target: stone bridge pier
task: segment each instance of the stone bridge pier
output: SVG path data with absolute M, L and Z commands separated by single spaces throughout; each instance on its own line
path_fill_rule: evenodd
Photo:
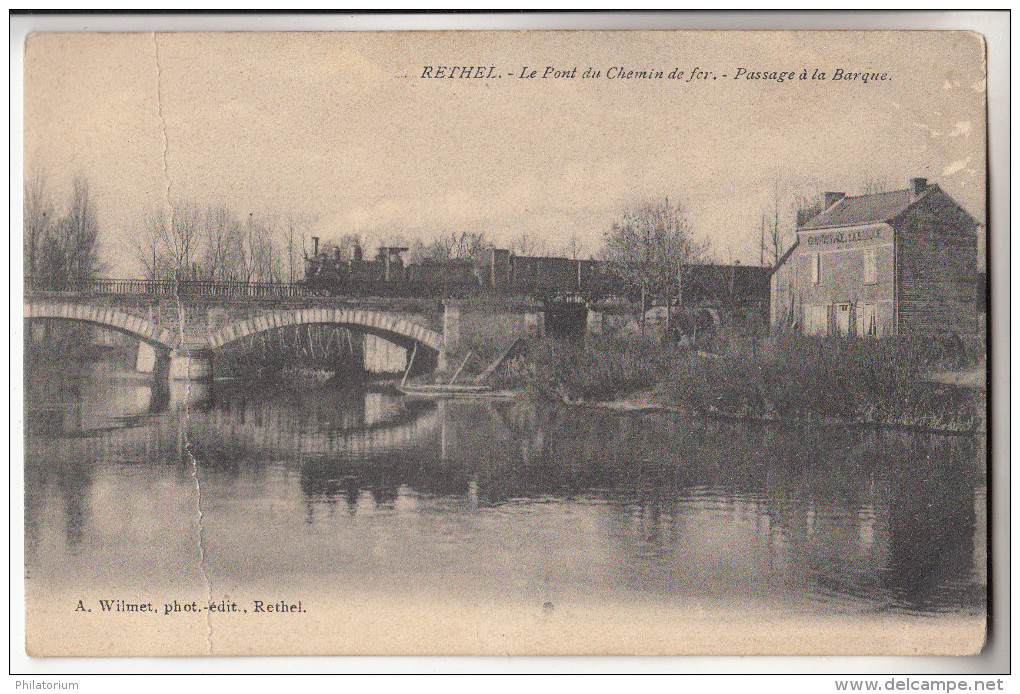
M 211 349 L 188 347 L 183 347 L 172 350 L 166 362 L 167 377 L 172 380 L 179 380 L 198 381 L 211 379 L 213 375 L 213 354 Z M 162 369 L 158 368 L 156 373 L 161 373 Z

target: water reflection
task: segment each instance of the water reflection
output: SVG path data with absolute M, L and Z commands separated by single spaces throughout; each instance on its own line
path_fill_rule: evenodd
M 198 580 L 197 509 L 201 508 L 207 574 L 227 585 L 306 578 L 396 589 L 440 586 L 456 595 L 547 600 L 549 595 L 749 604 L 820 611 L 983 612 L 985 601 L 985 507 L 983 441 L 973 438 L 867 431 L 694 422 L 666 414 L 633 416 L 515 403 L 430 403 L 336 386 L 296 389 L 228 382 L 183 398 L 93 370 L 72 378 L 35 381 L 27 397 L 26 523 L 28 576 L 57 586 L 79 580 L 116 584 Z

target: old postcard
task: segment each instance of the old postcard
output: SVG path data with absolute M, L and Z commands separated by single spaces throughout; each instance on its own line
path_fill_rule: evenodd
M 412 32 L 32 33 L 24 49 L 24 560 L 27 652 L 32 656 L 737 654 L 966 655 L 985 643 L 988 599 L 986 408 L 986 79 L 984 38 L 965 31 L 428 31 Z

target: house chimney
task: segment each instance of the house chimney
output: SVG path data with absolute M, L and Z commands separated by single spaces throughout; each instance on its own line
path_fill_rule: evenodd
M 927 187 L 927 178 L 910 178 L 910 185 L 911 197 L 914 201 L 921 196 L 925 191 Z
M 312 237 L 313 245 L 313 256 L 318 256 L 319 241 L 319 237 L 316 236 Z
M 825 192 L 824 199 L 824 203 L 825 209 L 829 208 L 845 197 L 845 193 L 841 192 Z

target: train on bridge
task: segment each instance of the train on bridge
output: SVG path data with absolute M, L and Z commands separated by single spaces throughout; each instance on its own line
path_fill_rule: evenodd
M 403 295 L 425 297 L 461 297 L 489 293 L 508 294 L 544 299 L 586 298 L 622 293 L 626 289 L 620 277 L 612 272 L 609 264 L 601 261 L 550 257 L 518 256 L 506 249 L 488 248 L 480 250 L 471 259 L 429 260 L 405 264 L 402 255 L 407 247 L 380 246 L 374 258 L 366 259 L 358 246 L 346 252 L 328 243 L 320 247 L 317 239 L 312 239 L 315 245 L 313 255 L 306 258 L 304 283 L 311 289 L 338 295 Z
M 373 258 L 367 260 L 359 246 L 346 251 L 332 244 L 320 244 L 316 237 L 312 255 L 305 258 L 304 286 L 317 293 L 354 296 L 402 296 L 454 298 L 491 294 L 525 297 L 547 302 L 570 301 L 596 302 L 616 298 L 639 300 L 640 290 L 630 276 L 636 268 L 625 268 L 611 261 L 516 255 L 507 249 L 487 248 L 477 251 L 471 259 L 427 260 L 405 264 L 402 256 L 408 249 L 404 247 L 381 246 Z M 699 264 L 685 267 L 683 286 L 683 303 L 692 306 L 713 306 L 731 308 L 767 307 L 769 288 L 768 269 L 754 266 Z M 676 285 L 671 283 L 666 292 L 676 296 Z

